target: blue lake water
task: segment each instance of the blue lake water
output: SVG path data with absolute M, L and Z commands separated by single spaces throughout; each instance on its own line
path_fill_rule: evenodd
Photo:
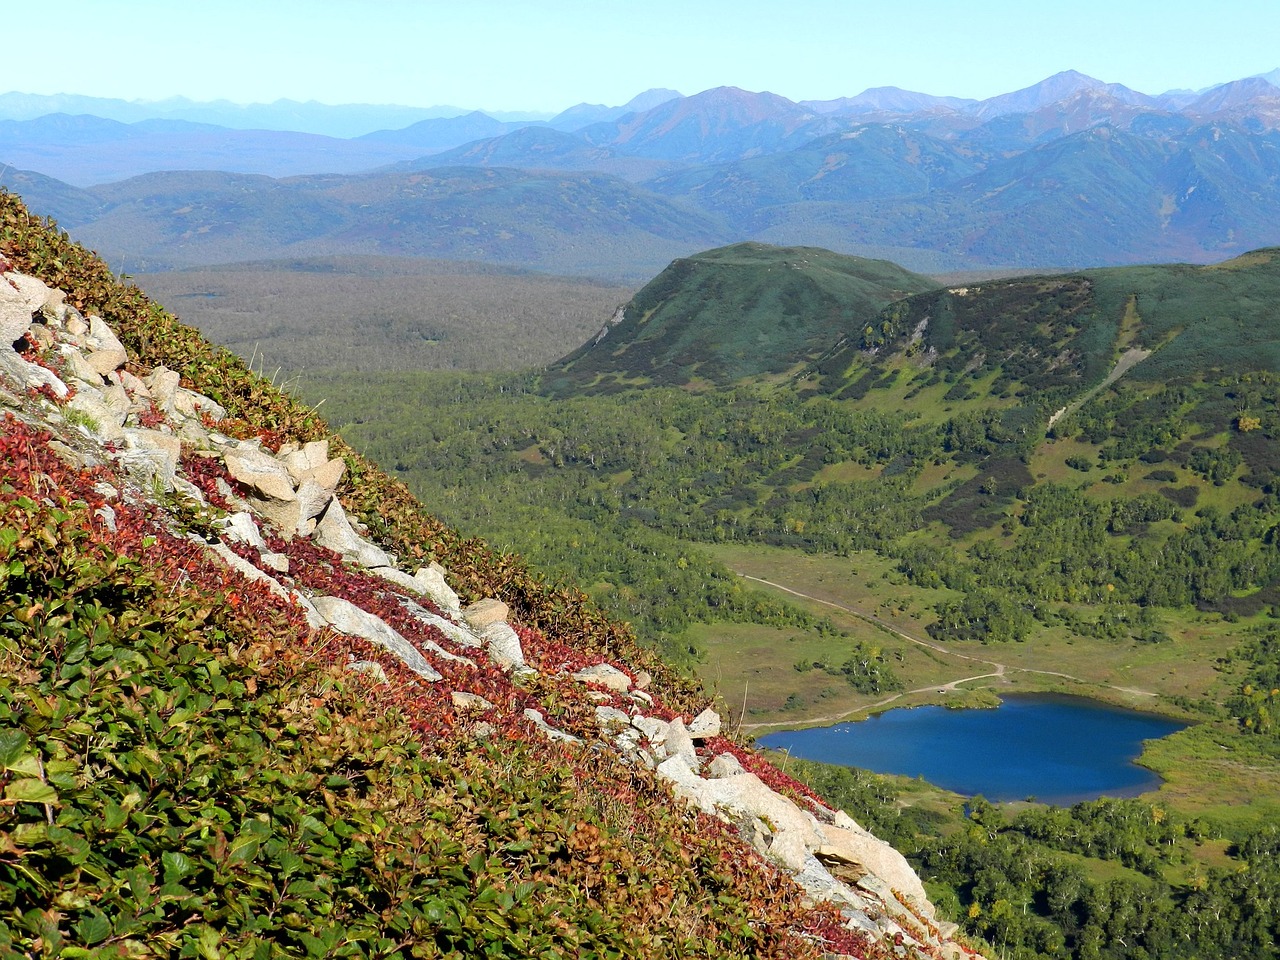
M 955 710 L 939 707 L 891 710 L 856 723 L 770 734 L 758 739 L 760 745 L 806 759 L 914 777 L 962 794 L 1003 801 L 1033 797 L 1048 804 L 1067 805 L 1102 796 L 1131 797 L 1160 786 L 1159 776 L 1131 762 L 1140 754 L 1144 740 L 1162 737 L 1184 728 L 1186 724 L 1155 715 L 1122 709 L 1079 697 L 1039 694 L 1005 696 L 1000 708 Z

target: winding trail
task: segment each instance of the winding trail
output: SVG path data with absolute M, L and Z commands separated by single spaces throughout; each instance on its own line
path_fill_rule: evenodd
M 812 601 L 847 613 L 878 626 L 904 640 L 942 655 L 991 667 L 994 671 L 953 680 L 941 685 L 934 684 L 901 692 L 853 711 L 845 711 L 836 715 L 806 718 L 805 723 L 836 723 L 854 714 L 871 711 L 913 694 L 935 692 L 954 692 L 960 684 L 982 679 L 1003 678 L 1009 671 L 1056 677 L 1080 683 L 1090 683 L 1068 673 L 1011 666 L 1007 664 L 953 651 L 941 645 L 921 639 L 904 632 L 896 626 L 868 612 L 833 601 L 803 593 L 782 584 L 735 570 L 735 574 L 744 579 L 768 586 L 800 598 Z M 741 724 L 744 730 L 794 726 L 796 721 L 780 721 L 768 723 Z M 1157 694 L 1141 689 L 1102 684 L 1110 689 L 1134 695 L 1154 698 Z

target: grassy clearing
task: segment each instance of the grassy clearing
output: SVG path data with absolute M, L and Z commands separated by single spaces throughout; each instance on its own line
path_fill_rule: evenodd
M 1200 816 L 1229 835 L 1239 829 L 1262 820 L 1280 823 L 1280 757 L 1220 724 L 1208 723 L 1190 727 L 1180 732 L 1149 744 L 1140 761 L 1166 780 L 1153 799 L 1179 811 Z

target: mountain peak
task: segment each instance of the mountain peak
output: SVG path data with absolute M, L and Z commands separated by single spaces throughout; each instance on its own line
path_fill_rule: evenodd
M 1037 83 L 1022 89 L 983 100 L 973 108 L 973 113 L 984 120 L 1008 114 L 1029 112 L 1062 100 L 1085 89 L 1106 86 L 1103 82 L 1074 70 L 1064 70 Z

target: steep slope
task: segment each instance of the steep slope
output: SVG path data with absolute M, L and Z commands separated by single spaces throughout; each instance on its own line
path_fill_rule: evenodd
M 676 678 L 574 592 L 545 586 L 515 558 L 495 554 L 435 522 L 401 488 L 334 438 L 317 418 L 109 275 L 104 267 L 0 193 L 4 483 L 0 485 L 0 709 L 4 804 L 0 811 L 0 951 L 149 956 L 235 951 L 246 955 L 736 957 L 963 955 L 964 949 L 939 937 L 922 886 L 897 855 L 724 737 L 702 694 Z M 737 839 L 731 823 L 743 823 L 761 857 Z M 859 881 L 843 885 L 817 856 Z
M 645 382 L 668 385 L 701 381 L 722 384 L 745 378 L 783 373 L 812 358 L 840 332 L 874 314 L 886 302 L 933 286 L 933 282 L 885 262 L 841 256 L 813 248 L 780 248 L 745 242 L 675 261 L 631 300 L 592 341 L 548 369 L 547 380 L 556 390 L 571 383 L 578 389 L 625 382 Z

